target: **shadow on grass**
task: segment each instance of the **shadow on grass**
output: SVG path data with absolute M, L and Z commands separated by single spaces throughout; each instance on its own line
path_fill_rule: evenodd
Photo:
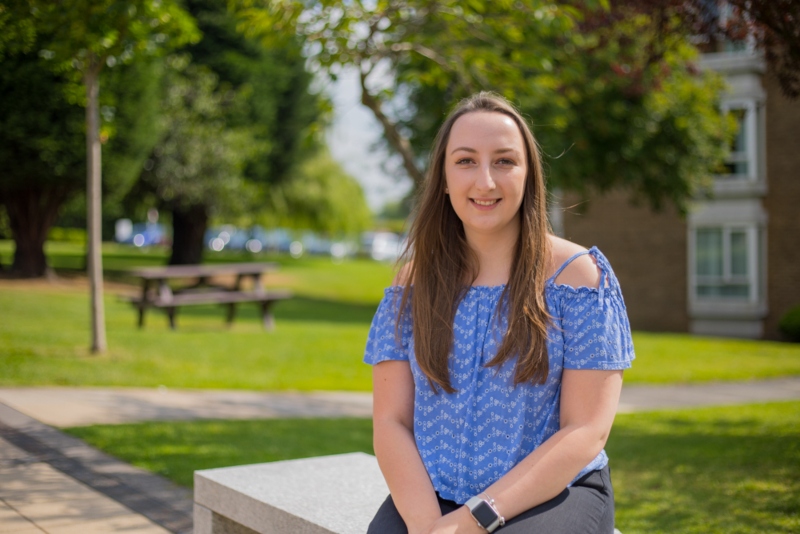
M 694 419 L 677 416 L 652 415 L 658 424 L 646 420 L 648 414 L 637 414 L 635 418 L 619 417 L 606 448 L 611 459 L 616 493 L 617 524 L 624 534 L 640 532 L 703 533 L 798 532 L 800 503 L 800 429 L 772 428 L 759 418 L 723 419 Z
M 295 296 L 290 299 L 275 303 L 272 310 L 278 323 L 285 321 L 318 322 L 361 324 L 370 325 L 378 304 L 370 305 L 321 299 L 304 296 Z M 204 305 L 179 308 L 177 315 L 179 326 L 181 316 L 206 317 L 218 317 L 224 322 L 228 307 L 221 305 Z M 260 306 L 254 303 L 242 303 L 237 305 L 236 312 L 236 320 L 253 320 L 260 321 Z M 148 322 L 155 312 L 154 320 L 162 320 L 165 313 L 153 310 L 148 312 Z
M 366 304 L 352 303 L 301 296 L 296 296 L 288 300 L 276 304 L 274 311 L 277 320 L 300 321 L 339 322 L 346 323 L 359 323 L 370 324 L 377 308 L 378 304 Z
M 337 418 L 333 419 L 284 419 L 229 421 L 216 420 L 184 422 L 177 421 L 118 425 L 102 425 L 69 429 L 66 431 L 128 462 L 163 475 L 184 486 L 191 487 L 194 470 L 231 466 L 359 451 L 372 454 L 372 419 Z

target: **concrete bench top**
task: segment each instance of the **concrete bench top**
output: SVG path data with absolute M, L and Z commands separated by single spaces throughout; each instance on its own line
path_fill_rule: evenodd
M 351 453 L 338 455 L 196 471 L 194 475 L 194 534 L 365 534 L 372 519 L 389 492 L 374 456 L 362 453 Z
M 389 492 L 374 456 L 363 453 L 352 453 L 339 455 L 197 471 L 194 476 L 195 514 L 195 534 L 254 532 L 261 534 L 295 533 L 300 534 L 364 534 L 372 518 Z M 236 530 L 226 519 L 250 530 Z

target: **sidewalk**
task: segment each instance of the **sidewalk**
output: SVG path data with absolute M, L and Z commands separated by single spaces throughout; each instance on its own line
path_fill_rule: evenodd
M 119 461 L 82 442 L 5 405 L 0 402 L 0 533 L 101 534 L 120 532 L 142 534 L 190 533 L 192 526 L 192 499 L 189 491 L 159 477 Z
M 0 533 L 92 534 L 121 532 L 143 534 L 190 533 L 191 529 L 192 497 L 189 491 L 159 477 L 119 461 L 55 429 L 73 426 L 157 420 L 180 420 L 204 418 L 236 419 L 278 417 L 368 417 L 371 413 L 371 395 L 366 393 L 324 392 L 305 394 L 127 388 L 123 389 L 46 387 L 42 388 L 0 388 Z M 800 377 L 765 381 L 675 386 L 624 386 L 619 412 L 800 399 Z

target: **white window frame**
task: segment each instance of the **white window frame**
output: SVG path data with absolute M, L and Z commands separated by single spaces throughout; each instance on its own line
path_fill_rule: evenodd
M 749 224 L 735 223 L 733 224 L 707 224 L 696 226 L 692 229 L 692 288 L 693 298 L 699 302 L 746 302 L 756 304 L 759 300 L 760 295 L 759 258 L 759 227 L 755 224 Z M 718 229 L 722 231 L 722 276 L 700 275 L 697 271 L 697 232 L 704 229 Z M 731 235 L 733 231 L 744 231 L 746 237 L 747 257 L 747 275 L 732 275 L 731 270 Z M 748 287 L 748 296 L 745 298 L 698 295 L 698 289 L 699 285 L 718 283 L 725 284 L 746 282 Z
M 732 163 L 743 162 L 747 163 L 747 174 L 723 174 L 718 177 L 728 180 L 733 179 L 754 182 L 758 181 L 760 163 L 758 155 L 758 138 L 759 126 L 758 115 L 759 109 L 755 99 L 733 99 L 725 101 L 721 107 L 724 114 L 732 111 L 741 109 L 745 110 L 744 124 L 745 134 L 745 143 L 744 152 L 731 152 L 725 163 Z

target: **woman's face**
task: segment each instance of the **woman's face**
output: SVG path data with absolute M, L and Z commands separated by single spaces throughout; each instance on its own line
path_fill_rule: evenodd
M 444 168 L 447 192 L 455 212 L 463 223 L 467 239 L 486 237 L 516 239 L 520 229 L 519 209 L 524 195 L 527 172 L 527 158 L 524 140 L 515 121 L 504 113 L 479 111 L 467 113 L 456 120 L 452 127 L 445 154 Z

